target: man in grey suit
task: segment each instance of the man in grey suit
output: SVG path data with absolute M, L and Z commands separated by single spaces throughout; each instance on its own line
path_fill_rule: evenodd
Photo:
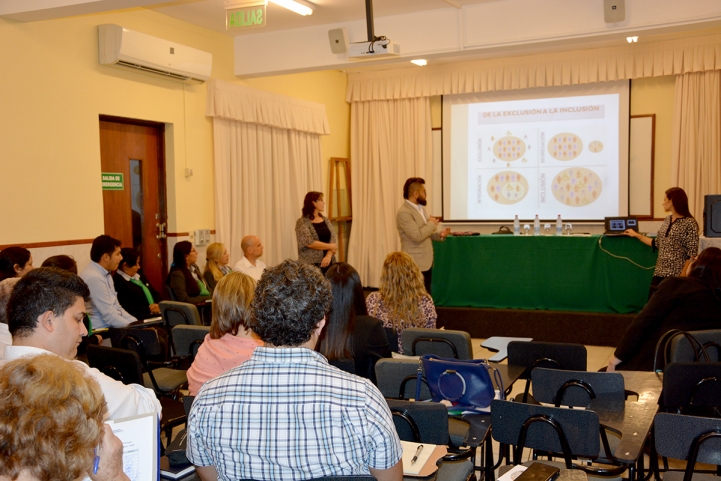
M 450 232 L 450 228 L 443 229 L 440 233 L 436 233 L 440 219 L 427 215 L 423 206 L 427 205 L 425 183 L 424 178 L 412 177 L 405 182 L 403 189 L 403 196 L 405 200 L 397 212 L 397 227 L 401 241 L 401 250 L 409 254 L 414 260 L 422 272 L 426 289 L 430 295 L 433 260 L 433 253 L 432 240 L 444 240 Z

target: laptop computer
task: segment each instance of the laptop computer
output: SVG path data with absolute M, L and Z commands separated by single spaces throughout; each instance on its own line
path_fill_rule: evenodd
M 625 217 L 605 217 L 605 230 L 604 235 L 609 236 L 619 236 L 624 235 L 624 232 L 628 229 L 632 229 L 638 232 L 638 222 L 636 216 L 627 216 Z

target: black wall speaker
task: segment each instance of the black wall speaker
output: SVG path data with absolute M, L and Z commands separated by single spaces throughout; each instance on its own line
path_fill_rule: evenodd
M 721 195 L 705 195 L 704 210 L 703 216 L 704 218 L 704 237 L 721 237 Z

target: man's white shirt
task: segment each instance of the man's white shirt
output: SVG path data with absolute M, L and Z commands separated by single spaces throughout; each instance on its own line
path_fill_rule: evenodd
M 239 262 L 237 262 L 234 268 L 237 271 L 243 272 L 253 278 L 257 282 L 259 281 L 262 274 L 266 268 L 264 262 L 257 258 L 255 267 L 244 255 Z

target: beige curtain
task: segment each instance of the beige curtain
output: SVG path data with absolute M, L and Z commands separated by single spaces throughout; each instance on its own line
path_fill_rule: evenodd
M 364 285 L 369 286 L 378 286 L 383 262 L 387 253 L 401 249 L 399 240 L 394 215 L 403 201 L 402 192 L 403 184 L 408 177 L 417 176 L 424 177 L 429 184 L 441 180 L 428 178 L 432 171 L 432 147 L 430 105 L 428 98 L 384 101 L 352 102 L 351 107 L 351 155 L 353 219 L 347 261 L 358 270 Z M 441 199 L 428 199 L 437 202 Z
M 672 144 L 672 162 L 671 183 L 684 189 L 688 195 L 690 212 L 701 225 L 704 205 L 703 200 L 704 195 L 721 193 L 721 71 L 715 71 L 692 73 L 678 76 L 676 81 Z
M 224 243 L 230 252 L 232 265 L 241 258 L 240 241 L 246 235 L 258 235 L 265 248 L 263 260 L 269 266 L 277 264 L 287 258 L 297 258 L 297 246 L 294 228 L 301 211 L 304 195 L 311 190 L 322 190 L 322 178 L 320 135 L 329 133 L 324 105 L 291 98 L 219 81 L 210 81 L 208 87 L 207 115 L 213 117 L 216 203 L 216 240 Z

